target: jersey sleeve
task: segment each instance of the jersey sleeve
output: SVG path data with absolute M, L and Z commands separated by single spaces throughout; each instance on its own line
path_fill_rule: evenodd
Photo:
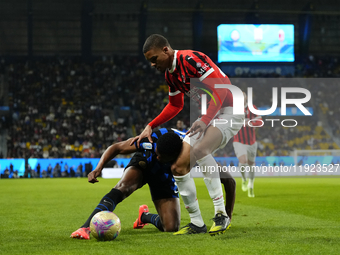
M 215 78 L 216 83 L 216 78 L 221 79 L 221 84 L 231 84 L 228 78 L 206 55 L 199 52 L 192 52 L 191 54 L 187 54 L 184 58 L 185 60 L 184 65 L 188 74 L 190 78 L 197 78 L 203 83 L 205 87 L 209 88 L 213 97 L 215 100 L 211 99 L 207 110 L 207 114 L 203 116 L 201 120 L 207 125 L 213 119 L 216 114 L 221 108 L 225 98 L 226 98 L 229 90 L 223 89 L 215 89 L 213 84 L 209 84 L 209 81 L 206 80 L 206 78 Z
M 228 90 L 224 89 L 214 89 L 212 94 L 213 98 L 218 98 L 214 100 L 212 98 L 209 102 L 209 103 L 206 114 L 202 116 L 201 121 L 203 121 L 207 126 L 214 117 L 221 108 L 222 107 L 222 103 L 225 99 L 228 93 L 229 93 Z
M 175 87 L 172 83 L 169 77 L 169 75 L 168 70 L 165 75 L 165 79 L 167 84 L 169 88 L 169 96 L 176 96 L 178 94 L 183 93 Z
M 212 73 L 216 71 L 215 70 L 209 62 L 208 57 L 205 55 L 198 52 L 193 52 L 189 55 L 186 55 L 183 60 L 184 61 L 184 65 L 189 76 L 189 78 L 199 78 L 200 81 L 202 81 Z
M 208 101 L 208 106 L 206 115 L 203 115 L 201 120 L 207 125 L 208 125 L 210 121 L 214 118 L 217 113 L 221 108 L 228 95 L 231 92 L 227 89 L 223 88 L 215 88 L 215 83 L 222 84 L 230 84 L 230 79 L 226 76 L 218 69 L 210 74 L 209 77 L 213 79 L 207 79 L 201 82 L 211 91 L 212 96 L 209 102 Z
M 152 129 L 168 121 L 174 117 L 183 109 L 184 103 L 184 94 L 178 90 L 174 92 L 173 93 L 170 87 L 169 88 L 169 102 L 165 107 L 161 113 L 152 121 L 148 124 Z
M 158 138 L 155 138 L 153 132 L 152 137 L 153 143 L 150 143 L 148 139 L 146 137 L 141 140 L 139 147 L 137 145 L 137 140 L 134 144 L 137 150 L 137 152 L 152 151 L 154 151 L 155 147 L 155 145 L 157 142 Z
M 173 84 L 171 82 L 168 76 L 168 73 L 166 73 L 165 78 L 166 82 L 169 87 L 169 91 L 171 92 L 175 92 L 177 90 Z

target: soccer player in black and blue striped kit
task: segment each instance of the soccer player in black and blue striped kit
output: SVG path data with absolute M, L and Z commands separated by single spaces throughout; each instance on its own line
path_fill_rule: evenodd
M 136 228 L 143 228 L 145 224 L 150 223 L 154 225 L 161 231 L 171 232 L 178 231 L 180 224 L 180 206 L 177 186 L 171 171 L 171 164 L 176 160 L 182 149 L 182 141 L 184 134 L 175 130 L 163 128 L 152 133 L 153 143 L 150 143 L 147 138 L 143 139 L 138 148 L 137 144 L 131 145 L 131 139 L 111 145 L 103 154 L 96 168 L 88 176 L 88 182 L 93 183 L 98 182 L 97 178 L 106 164 L 119 154 L 126 154 L 135 153 L 127 166 L 121 179 L 111 191 L 103 197 L 97 206 L 83 225 L 71 234 L 71 238 L 84 239 L 90 239 L 90 221 L 95 214 L 101 211 L 113 211 L 118 204 L 130 195 L 136 190 L 148 183 L 151 195 L 158 214 L 150 214 L 146 205 L 142 205 L 139 210 L 139 215 L 133 227 Z

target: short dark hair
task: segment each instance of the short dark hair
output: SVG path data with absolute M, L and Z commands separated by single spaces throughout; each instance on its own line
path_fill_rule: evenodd
M 170 45 L 168 41 L 164 36 L 157 34 L 151 34 L 146 40 L 143 47 L 143 52 L 144 54 L 153 48 L 161 48 L 166 47 L 164 46 L 170 47 Z
M 157 142 L 157 151 L 162 155 L 172 156 L 178 158 L 176 157 L 180 154 L 182 147 L 182 141 L 180 137 L 177 134 L 169 132 L 170 133 L 166 133 L 161 136 L 160 137 Z

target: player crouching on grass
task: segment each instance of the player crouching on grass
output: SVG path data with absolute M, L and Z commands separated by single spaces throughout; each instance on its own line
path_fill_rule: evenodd
M 134 224 L 134 228 L 143 228 L 145 224 L 150 223 L 156 226 L 160 231 L 171 232 L 178 231 L 180 224 L 180 206 L 178 190 L 171 172 L 171 167 L 172 163 L 178 156 L 182 149 L 182 135 L 171 130 L 164 128 L 152 133 L 153 143 L 151 143 L 145 138 L 138 148 L 136 144 L 130 146 L 131 139 L 111 145 L 103 154 L 96 168 L 88 176 L 88 182 L 93 183 L 98 182 L 97 178 L 106 164 L 119 154 L 130 154 L 136 152 L 125 169 L 123 175 L 120 180 L 112 190 L 104 196 L 84 224 L 77 230 L 71 234 L 70 238 L 85 239 L 90 239 L 90 223 L 93 216 L 100 211 L 113 211 L 118 204 L 130 195 L 136 190 L 148 183 L 151 195 L 158 214 L 150 214 L 147 205 L 141 206 L 139 210 L 139 216 Z
M 138 149 L 136 145 L 130 146 L 131 139 L 111 145 L 103 154 L 95 170 L 88 175 L 88 182 L 93 183 L 98 182 L 97 178 L 101 173 L 104 166 L 118 154 L 128 154 L 136 152 L 125 169 L 123 176 L 116 186 L 107 194 L 101 200 L 95 209 L 84 224 L 77 230 L 71 234 L 70 238 L 85 239 L 90 239 L 90 230 L 89 226 L 92 218 L 96 213 L 105 210 L 113 211 L 117 205 L 119 203 L 139 188 L 148 183 L 154 204 L 158 214 L 150 214 L 147 205 L 140 206 L 139 211 L 139 215 L 133 226 L 134 229 L 143 228 L 148 222 L 154 225 L 161 231 L 169 232 L 178 231 L 180 223 L 180 206 L 178 196 L 178 190 L 171 172 L 172 161 L 176 160 L 179 154 L 182 150 L 182 140 L 184 135 L 174 130 L 164 128 L 152 133 L 154 144 L 148 142 L 147 138 L 142 140 Z M 235 198 L 236 182 L 230 175 L 221 179 L 226 191 L 226 211 L 231 219 Z M 206 228 L 200 233 L 206 233 Z
M 200 167 L 208 171 L 203 171 L 204 181 L 214 206 L 214 212 L 213 224 L 209 231 L 209 235 L 214 235 L 224 233 L 230 224 L 230 220 L 224 207 L 224 200 L 222 187 L 217 173 L 209 170 L 210 167 L 216 167 L 217 163 L 213 156 L 215 151 L 223 148 L 232 137 L 238 133 L 244 119 L 244 113 L 238 114 L 233 114 L 234 97 L 228 88 L 217 88 L 216 84 L 232 86 L 229 79 L 209 57 L 203 53 L 191 50 L 173 50 L 166 38 L 157 34 L 153 34 L 146 39 L 143 48 L 143 54 L 151 66 L 164 73 L 166 81 L 169 87 L 169 101 L 160 114 L 147 125 L 142 133 L 133 140 L 139 142 L 146 137 L 152 142 L 151 138 L 152 130 L 175 117 L 184 108 L 184 94 L 200 105 L 202 116 L 193 123 L 184 140 L 182 152 L 172 166 L 172 172 L 176 181 L 181 196 L 190 218 L 190 222 L 174 235 L 182 235 L 197 231 L 202 232 L 206 227 L 199 208 L 195 183 L 187 168 L 188 162 L 194 159 Z M 212 125 L 217 119 L 223 119 L 234 125 Z M 200 104 L 202 100 L 206 96 L 210 96 L 210 102 Z M 203 104 L 207 106 L 205 114 L 203 112 Z M 235 100 L 241 99 L 237 96 Z

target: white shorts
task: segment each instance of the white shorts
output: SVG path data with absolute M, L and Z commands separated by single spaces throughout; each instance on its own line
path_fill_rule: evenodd
M 237 134 L 244 124 L 244 120 L 245 116 L 243 115 L 233 115 L 232 112 L 233 107 L 223 107 L 218 113 L 214 119 L 209 123 L 208 127 L 212 125 L 218 128 L 221 132 L 223 137 L 220 145 L 216 150 L 220 149 L 225 147 L 228 142 L 233 136 Z M 184 141 L 191 145 L 192 148 L 197 142 L 202 141 L 203 135 L 198 140 L 197 138 L 199 134 L 197 134 L 189 138 L 189 134 L 185 136 Z
M 233 146 L 237 157 L 238 158 L 243 155 L 246 155 L 247 159 L 247 161 L 255 162 L 256 155 L 257 151 L 257 142 L 251 145 L 243 144 L 239 142 L 233 142 Z

